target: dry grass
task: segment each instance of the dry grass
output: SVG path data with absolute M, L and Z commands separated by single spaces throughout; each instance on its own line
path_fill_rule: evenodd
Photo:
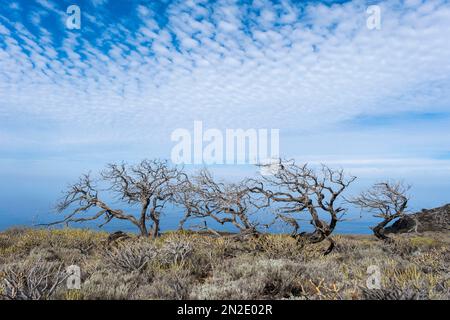
M 21 289 L 18 297 L 25 299 L 257 299 L 450 299 L 450 237 L 446 234 L 404 235 L 394 237 L 393 243 L 387 244 L 379 241 L 370 236 L 336 236 L 337 246 L 334 252 L 327 256 L 323 256 L 324 244 L 300 246 L 296 241 L 286 235 L 264 235 L 258 238 L 241 241 L 229 236 L 218 238 L 187 232 L 170 232 L 155 240 L 132 237 L 119 243 L 108 245 L 106 233 L 72 229 L 53 230 L 11 229 L 0 234 L 0 292 L 7 293 L 7 283 L 15 282 Z M 81 290 L 67 290 L 64 282 L 59 283 L 62 275 L 54 272 L 75 263 L 81 268 Z M 367 268 L 371 265 L 378 266 L 381 272 L 381 288 L 369 290 L 366 286 Z M 38 281 L 42 275 L 48 280 L 50 289 L 56 282 L 56 289 L 33 291 L 30 280 Z

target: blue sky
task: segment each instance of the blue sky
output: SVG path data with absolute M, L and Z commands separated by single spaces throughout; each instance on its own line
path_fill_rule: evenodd
M 22 0 L 5 2 L 0 9 L 0 220 L 13 222 L 35 214 L 46 215 L 66 184 L 83 172 L 100 168 L 109 161 L 137 161 L 144 158 L 169 158 L 173 144 L 169 133 L 178 128 L 192 129 L 194 120 L 201 120 L 208 128 L 280 128 L 281 155 L 289 158 L 344 167 L 360 178 L 358 188 L 386 178 L 402 178 L 413 185 L 413 208 L 433 206 L 449 202 L 450 153 L 450 4 L 446 1 L 258 1 L 212 1 Z M 367 6 L 375 3 L 381 7 L 381 30 L 369 30 L 366 25 Z M 67 7 L 73 3 L 81 8 L 81 30 L 66 29 Z M 247 166 L 223 166 L 216 168 L 219 175 L 230 176 L 254 173 L 254 169 Z

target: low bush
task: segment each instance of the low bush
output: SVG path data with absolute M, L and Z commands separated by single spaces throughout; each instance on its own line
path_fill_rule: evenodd
M 15 229 L 0 233 L 0 294 L 2 299 L 268 299 L 450 299 L 450 264 L 449 235 L 408 235 L 394 236 L 389 243 L 377 241 L 371 236 L 335 236 L 337 246 L 331 254 L 324 256 L 323 252 L 327 244 L 302 244 L 287 235 L 263 235 L 242 240 L 229 235 L 217 238 L 209 235 L 189 232 L 169 232 L 154 240 L 133 236 L 122 241 L 107 243 L 108 234 L 76 229 L 48 230 Z M 65 268 L 73 264 L 79 266 L 81 271 L 81 288 L 68 290 L 64 283 L 66 278 Z M 381 288 L 367 290 L 368 266 L 377 266 L 380 271 Z

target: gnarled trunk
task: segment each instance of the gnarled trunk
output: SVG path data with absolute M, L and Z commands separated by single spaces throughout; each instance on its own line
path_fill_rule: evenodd
M 389 237 L 385 235 L 385 229 L 386 225 L 397 217 L 392 217 L 394 218 L 389 218 L 385 219 L 377 225 L 376 226 L 372 228 L 372 230 L 375 236 L 379 239 L 385 241 L 390 240 L 390 238 Z

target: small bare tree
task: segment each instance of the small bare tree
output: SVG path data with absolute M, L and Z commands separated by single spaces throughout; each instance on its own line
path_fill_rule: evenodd
M 258 199 L 256 199 L 245 181 L 237 183 L 217 182 L 206 168 L 199 172 L 199 174 L 190 179 L 186 179 L 177 192 L 176 202 L 185 208 L 185 216 L 180 222 L 180 229 L 182 229 L 186 221 L 191 218 L 202 218 L 204 223 L 203 229 L 218 235 L 220 234 L 207 226 L 206 218 L 210 218 L 214 221 L 222 225 L 230 223 L 239 230 L 240 235 L 254 235 L 260 232 L 258 230 L 259 223 L 249 217 L 258 210 Z
M 350 200 L 350 202 L 356 205 L 373 213 L 374 217 L 380 218 L 384 219 L 378 224 L 372 228 L 374 235 L 381 240 L 387 240 L 390 238 L 385 235 L 385 227 L 392 221 L 405 215 L 409 199 L 407 193 L 410 189 L 410 186 L 406 185 L 402 182 L 391 182 L 387 181 L 374 184 L 369 190 L 363 192 L 358 196 Z
M 161 212 L 168 201 L 172 198 L 174 186 L 180 183 L 185 175 L 180 169 L 170 167 L 167 161 L 157 160 L 144 160 L 137 165 L 115 164 L 109 164 L 101 174 L 100 182 L 105 183 L 107 187 L 101 191 L 111 192 L 117 199 L 129 206 L 131 211 L 135 206 L 140 207 L 137 214 L 129 213 L 122 209 L 114 208 L 98 195 L 100 190 L 89 174 L 83 175 L 77 183 L 69 187 L 63 198 L 57 205 L 58 212 L 71 211 L 63 220 L 51 224 L 91 221 L 102 217 L 106 220 L 100 226 L 107 224 L 114 219 L 127 220 L 137 226 L 142 236 L 149 236 L 147 223 L 150 219 L 152 224 L 151 235 L 156 238 L 159 234 Z M 80 217 L 81 213 L 87 215 Z
M 356 178 L 356 177 L 346 175 L 343 170 L 334 170 L 324 165 L 317 171 L 311 168 L 306 164 L 302 165 L 297 165 L 294 160 L 284 161 L 280 160 L 276 170 L 273 170 L 273 175 L 263 176 L 253 190 L 257 191 L 264 194 L 270 202 L 278 203 L 280 205 L 276 209 L 278 218 L 289 224 L 293 227 L 292 236 L 298 240 L 305 239 L 313 243 L 317 243 L 326 239 L 330 244 L 325 254 L 329 253 L 333 250 L 335 243 L 331 235 L 342 216 L 346 212 L 345 208 L 339 206 L 339 201 L 342 194 L 347 188 Z M 299 219 L 303 213 L 308 213 L 311 225 L 314 227 L 314 231 L 309 233 L 305 232 L 299 233 L 300 224 Z M 325 214 L 328 218 L 328 222 L 322 219 Z

